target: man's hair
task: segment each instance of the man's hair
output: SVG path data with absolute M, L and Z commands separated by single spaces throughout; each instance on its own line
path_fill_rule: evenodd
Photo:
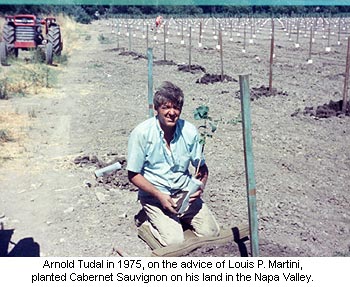
M 162 105 L 166 103 L 170 102 L 181 110 L 184 102 L 184 96 L 183 92 L 179 87 L 168 81 L 166 81 L 162 83 L 162 84 L 159 88 L 155 93 L 153 101 L 154 107 L 156 110 Z

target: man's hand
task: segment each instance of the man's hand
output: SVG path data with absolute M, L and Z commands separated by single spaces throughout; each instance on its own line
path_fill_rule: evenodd
M 154 187 L 154 185 L 149 182 L 143 175 L 129 171 L 128 170 L 128 175 L 129 179 L 134 185 L 143 190 L 147 192 L 151 195 L 159 200 L 161 204 L 164 209 L 169 211 L 172 213 L 177 214 L 177 211 L 175 210 L 176 206 L 175 202 L 174 202 L 170 196 L 171 195 L 164 194 Z
M 189 203 L 191 203 L 197 199 L 200 198 L 203 192 L 202 188 L 199 188 L 197 191 L 190 196 Z
M 170 196 L 166 194 L 160 193 L 157 197 L 161 204 L 164 209 L 169 211 L 174 214 L 177 214 L 177 211 L 175 210 L 176 206 L 175 202 L 173 200 Z

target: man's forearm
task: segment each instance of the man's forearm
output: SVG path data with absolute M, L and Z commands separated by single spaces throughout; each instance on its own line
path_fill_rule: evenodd
M 152 184 L 142 175 L 138 173 L 133 173 L 135 172 L 128 171 L 128 177 L 131 182 L 136 186 L 142 190 L 148 193 L 154 197 L 158 199 L 161 192 Z
M 204 186 L 205 186 L 208 178 L 209 173 L 208 168 L 206 164 L 202 165 L 199 169 L 198 176 L 197 175 L 198 179 L 202 181 Z
M 175 209 L 176 205 L 170 196 L 171 195 L 164 194 L 161 192 L 141 174 L 128 171 L 128 177 L 131 182 L 136 186 L 142 190 L 148 193 L 159 201 L 163 208 L 175 214 L 177 213 Z

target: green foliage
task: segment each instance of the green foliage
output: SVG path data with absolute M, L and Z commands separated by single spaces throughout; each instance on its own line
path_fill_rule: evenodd
M 207 137 L 208 138 L 212 138 L 214 133 L 216 132 L 219 124 L 223 124 L 236 125 L 242 122 L 241 114 L 239 114 L 235 117 L 232 119 L 226 121 L 221 118 L 222 119 L 212 119 L 212 118 L 209 114 L 209 107 L 205 105 L 201 105 L 194 110 L 193 115 L 195 120 L 199 120 L 203 122 L 202 123 L 198 128 L 200 133 L 200 143 L 204 145 L 205 145 Z
M 102 44 L 107 44 L 111 42 L 110 39 L 102 34 L 99 34 L 98 39 L 98 41 Z
M 133 6 L 129 6 L 127 10 L 127 13 L 134 16 L 142 16 L 142 11 L 137 7 Z
M 7 81 L 6 77 L 5 79 L 1 79 L 0 82 L 0 99 L 7 99 L 8 97 Z
M 217 126 L 219 121 L 214 121 L 209 115 L 209 107 L 204 105 L 201 105 L 195 109 L 193 113 L 195 121 L 196 120 L 201 120 L 202 124 L 198 127 L 200 134 L 200 144 L 204 145 L 206 144 L 206 140 L 208 137 L 211 138 L 217 129 Z
M 92 20 L 92 15 L 90 15 L 81 7 L 77 7 L 72 16 L 73 16 L 75 20 L 79 23 L 86 24 L 90 24 Z
M 290 5 L 286 6 L 280 5 L 266 5 L 262 6 L 242 5 L 222 5 L 214 6 L 206 5 L 202 6 L 194 5 L 148 5 L 144 6 L 138 5 L 123 6 L 113 5 L 0 5 L 0 14 L 14 14 L 25 13 L 38 15 L 42 17 L 52 14 L 57 14 L 62 13 L 73 17 L 78 23 L 89 24 L 92 20 L 97 19 L 96 12 L 98 12 L 99 17 L 108 17 L 112 15 L 127 15 L 130 17 L 139 17 L 142 15 L 146 15 L 153 17 L 158 14 L 177 16 L 182 16 L 186 15 L 197 16 L 209 15 L 217 17 L 254 14 L 263 15 L 267 16 L 272 14 L 277 15 L 286 15 L 291 16 L 312 13 L 319 14 L 330 14 L 335 15 L 341 13 L 350 13 L 350 6 L 296 6 Z
M 202 105 L 198 107 L 197 107 L 194 112 L 194 119 L 197 120 L 204 119 L 208 119 L 209 107 L 207 106 Z
M 52 77 L 51 73 L 51 69 L 46 65 L 42 64 L 36 64 L 34 68 L 35 69 L 24 69 L 22 74 L 24 78 L 28 80 L 32 85 L 36 94 L 40 87 L 50 88 L 51 86 L 50 82 Z
M 68 63 L 68 55 L 66 54 L 61 54 L 60 56 L 54 55 L 53 60 L 54 63 L 62 64 L 64 65 Z
M 43 63 L 33 63 L 21 64 L 15 63 L 16 68 L 9 72 L 6 79 L 2 81 L 6 87 L 6 96 L 14 95 L 18 95 L 23 96 L 27 94 L 33 93 L 37 93 L 43 88 L 51 88 L 56 80 L 57 72 L 51 67 Z

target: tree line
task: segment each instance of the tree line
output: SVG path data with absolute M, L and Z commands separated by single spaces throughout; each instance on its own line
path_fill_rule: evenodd
M 62 13 L 72 17 L 78 22 L 88 24 L 94 19 L 110 17 L 146 17 L 144 18 L 154 17 L 159 14 L 174 17 L 206 17 L 210 16 L 219 17 L 237 17 L 250 15 L 255 15 L 261 17 L 299 16 L 303 15 L 328 17 L 337 16 L 347 16 L 350 12 L 350 6 L 173 6 L 128 6 L 106 5 L 0 5 L 0 15 L 27 14 L 34 14 L 39 16 L 43 16 Z

